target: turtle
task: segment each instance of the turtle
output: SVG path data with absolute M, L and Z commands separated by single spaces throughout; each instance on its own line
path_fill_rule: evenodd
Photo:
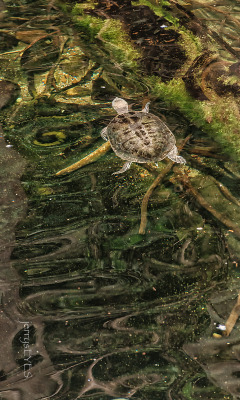
M 157 165 L 158 161 L 162 160 L 166 157 L 177 163 L 185 164 L 186 160 L 178 154 L 175 137 L 171 131 L 159 117 L 149 112 L 149 103 L 147 103 L 141 111 L 129 111 L 128 104 L 123 98 L 116 97 L 112 102 L 112 106 L 118 114 L 110 122 L 100 133 L 104 140 L 109 140 L 112 148 L 117 156 L 126 161 L 121 169 L 113 174 L 119 174 L 124 172 L 130 168 L 132 162 L 142 163 L 153 162 Z

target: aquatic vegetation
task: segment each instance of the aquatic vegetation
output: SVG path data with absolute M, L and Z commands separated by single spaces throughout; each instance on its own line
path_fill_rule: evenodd
M 239 396 L 238 328 L 239 232 L 239 178 L 238 145 L 239 65 L 234 30 L 238 27 L 232 0 L 226 0 L 217 7 L 202 1 L 112 0 L 55 2 L 42 0 L 15 2 L 0 2 L 0 22 L 3 21 L 0 75 L 5 89 L 0 117 L 6 142 L 1 141 L 2 204 L 0 208 L 3 226 L 9 240 L 2 248 L 2 259 L 7 261 L 2 278 L 2 319 L 7 329 L 3 333 L 3 350 L 13 364 L 8 373 L 3 364 L 2 389 L 20 391 L 25 396 L 39 397 L 137 398 L 230 398 Z M 134 113 L 150 101 L 152 113 L 164 121 L 177 139 L 178 149 L 188 162 L 184 168 L 163 159 L 158 166 L 143 163 L 135 164 L 123 175 L 111 176 L 123 163 L 110 149 L 109 141 L 103 144 L 100 133 L 115 115 L 110 103 L 117 97 L 125 98 Z M 21 328 L 15 323 L 24 317 L 31 320 L 31 346 L 41 354 L 34 353 L 32 367 L 33 377 L 23 383 L 23 349 L 19 340 Z M 14 178 L 7 173 L 19 165 L 16 157 L 10 158 L 11 145 L 26 159 L 27 165 L 21 180 L 25 194 L 18 190 L 20 170 Z M 228 326 L 230 335 L 218 341 L 212 334 L 219 322 Z M 215 14 L 224 16 L 219 28 L 224 35 L 215 35 Z M 233 17 L 225 18 L 225 2 Z M 211 13 L 207 27 L 204 19 L 205 13 Z M 19 219 L 19 212 L 24 204 L 25 213 Z M 68 175 L 70 165 L 74 173 Z
M 168 26 L 162 28 L 159 38 L 163 35 L 169 35 L 170 43 L 173 39 L 175 45 L 175 33 L 177 36 L 177 42 L 187 57 L 180 57 L 181 63 L 175 71 L 170 80 L 166 80 L 165 71 L 159 71 L 160 74 L 153 70 L 153 65 L 148 67 L 148 72 L 143 75 L 142 80 L 150 92 L 153 97 L 162 99 L 169 107 L 178 109 L 193 123 L 197 126 L 202 128 L 211 136 L 218 140 L 228 154 L 235 154 L 236 159 L 239 159 L 239 130 L 238 121 L 239 117 L 234 96 L 229 94 L 214 95 L 214 88 L 210 88 L 209 83 L 212 84 L 213 79 L 219 84 L 219 79 L 224 79 L 227 84 L 229 77 L 228 70 L 224 70 L 225 78 L 223 75 L 211 77 L 207 69 L 214 60 L 213 66 L 221 61 L 217 56 L 217 45 L 214 51 L 213 42 L 211 44 L 211 53 L 208 53 L 197 69 L 196 64 L 200 59 L 204 53 L 204 44 L 205 36 L 201 42 L 200 36 L 194 35 L 190 29 L 180 24 L 179 19 L 176 14 L 174 21 L 173 18 L 167 21 Z M 129 34 L 128 49 L 132 48 L 133 58 L 131 55 L 131 51 L 126 53 L 125 61 L 138 59 L 138 65 L 134 62 L 131 66 L 132 69 L 131 74 L 138 75 L 139 68 L 141 67 L 141 57 L 146 58 L 145 50 L 148 40 L 148 48 L 159 48 L 157 36 L 153 37 L 148 28 L 148 39 L 142 37 L 141 42 L 141 52 L 135 55 L 134 51 L 138 49 L 138 34 L 134 30 L 134 26 L 130 27 L 127 14 L 120 19 L 125 18 L 124 22 Z M 113 43 L 115 39 L 120 34 L 115 32 L 114 28 L 114 24 L 118 23 L 118 28 L 124 32 L 124 28 L 123 24 L 116 20 L 116 16 L 111 14 L 111 8 L 104 14 L 109 16 L 105 19 L 105 23 L 108 27 L 106 36 L 100 35 L 99 38 L 104 46 Z M 162 17 L 165 3 L 159 4 L 148 1 L 134 3 L 134 12 L 141 9 L 140 5 L 149 6 L 153 13 L 151 17 L 155 14 Z M 94 10 L 92 5 L 90 14 L 97 15 L 101 15 L 99 20 L 103 21 L 100 11 L 102 6 L 95 5 Z M 197 101 L 192 98 L 191 91 L 195 87 L 195 93 L 198 89 L 201 95 Z M 81 18 L 89 18 L 88 11 L 85 7 Z M 188 93 L 188 88 L 187 83 L 190 79 L 188 71 L 192 71 L 191 83 L 189 86 L 190 93 Z M 233 91 L 235 90 L 233 86 L 228 86 L 228 90 Z M 168 64 L 168 70 L 175 67 L 174 65 Z M 207 76 L 209 80 L 206 86 L 204 82 Z M 119 42 L 115 42 L 115 46 L 121 46 Z M 196 19 L 200 29 L 201 23 Z M 194 81 L 200 81 L 200 83 L 195 85 Z M 113 24 L 113 31 L 111 31 L 111 24 Z M 141 35 L 144 36 L 144 31 L 141 31 Z M 119 57 L 119 62 L 124 61 Z M 226 62 L 223 59 L 222 66 Z M 128 6 L 127 12 L 131 11 Z M 207 30 L 206 34 L 211 34 Z M 229 62 L 227 66 L 232 66 Z M 114 16 L 114 20 L 110 19 Z M 199 90 L 196 86 L 200 86 Z M 114 53 L 111 52 L 114 58 Z M 177 48 L 175 52 L 177 55 Z
M 161 97 L 170 108 L 176 108 L 184 114 L 190 121 L 203 130 L 220 143 L 226 154 L 230 154 L 237 160 L 239 159 L 240 149 L 240 145 L 238 132 L 239 128 L 238 123 L 238 118 L 235 107 L 233 107 L 232 101 L 228 99 L 220 100 L 215 104 L 206 103 L 195 100 L 188 94 L 183 81 L 179 79 L 172 81 L 167 84 L 159 81 L 154 77 L 152 78 L 147 78 L 146 80 L 148 84 L 152 89 L 152 93 L 157 97 Z

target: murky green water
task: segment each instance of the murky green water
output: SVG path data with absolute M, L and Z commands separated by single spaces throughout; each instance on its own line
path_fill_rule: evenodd
M 240 399 L 239 328 L 239 276 L 240 239 L 239 96 L 239 16 L 240 8 L 238 0 L 210 1 L 107 0 L 91 1 L 0 1 L 0 113 L 1 133 L 0 143 L 1 227 L 1 330 L 0 383 L 1 399 L 96 399 L 189 400 Z M 172 163 L 166 158 L 158 164 L 133 164 L 123 175 L 112 175 L 125 163 L 110 150 L 94 161 L 70 173 L 55 175 L 99 148 L 103 143 L 100 132 L 116 114 L 110 104 L 115 97 L 123 97 L 133 110 L 140 110 L 150 100 L 150 111 L 163 120 L 175 135 L 180 154 L 187 160 L 186 166 Z

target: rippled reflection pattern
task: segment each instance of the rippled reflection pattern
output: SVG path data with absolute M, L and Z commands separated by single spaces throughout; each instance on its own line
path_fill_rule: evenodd
M 119 1 L 77 2 L 27 1 L 14 2 L 0 0 L 0 122 L 2 126 L 0 134 L 1 296 L 1 323 L 0 389 L 1 399 L 58 399 L 123 400 L 127 399 L 158 400 L 216 399 L 235 400 L 240 396 L 239 337 L 238 331 L 239 227 L 239 68 L 236 32 L 239 5 L 234 1 L 219 2 L 185 1 Z M 182 151 L 187 161 L 186 167 L 171 165 L 166 160 L 157 167 L 149 164 L 135 165 L 123 175 L 111 175 L 122 162 L 111 152 L 71 174 L 56 176 L 56 173 L 96 150 L 103 143 L 99 132 L 115 116 L 110 102 L 117 96 L 125 98 L 133 110 L 141 110 L 143 104 L 150 100 L 153 112 L 166 122 L 176 137 L 179 146 L 185 141 Z M 160 175 L 159 183 L 151 194 L 147 206 L 146 234 L 139 233 L 143 198 L 149 188 Z M 232 314 L 234 322 L 229 332 L 225 325 Z M 220 16 L 225 20 L 219 27 Z

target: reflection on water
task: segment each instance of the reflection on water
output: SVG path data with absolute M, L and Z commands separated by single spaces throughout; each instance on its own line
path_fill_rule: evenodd
M 0 387 L 2 399 L 150 399 L 238 399 L 240 394 L 238 317 L 239 241 L 239 85 L 237 35 L 239 4 L 233 0 L 224 2 L 170 1 L 163 5 L 156 1 L 109 1 L 69 3 L 22 1 L 15 3 L 0 0 L 0 60 L 0 98 L 2 133 L 0 144 L 1 175 L 1 335 L 2 341 Z M 115 114 L 110 103 L 115 96 L 125 97 L 133 110 L 139 110 L 150 98 L 152 111 L 167 123 L 174 134 L 187 162 L 186 166 L 172 165 L 166 160 L 157 167 L 149 164 L 134 165 L 124 175 L 111 175 L 123 162 L 112 152 L 107 152 L 99 159 L 72 173 L 56 176 L 57 171 L 69 166 L 101 146 L 103 142 L 99 133 Z M 139 233 L 143 201 L 152 182 L 156 183 L 147 200 L 146 234 Z M 232 331 L 223 328 L 230 317 L 232 322 Z M 224 22 L 219 28 L 214 21 L 224 15 Z

